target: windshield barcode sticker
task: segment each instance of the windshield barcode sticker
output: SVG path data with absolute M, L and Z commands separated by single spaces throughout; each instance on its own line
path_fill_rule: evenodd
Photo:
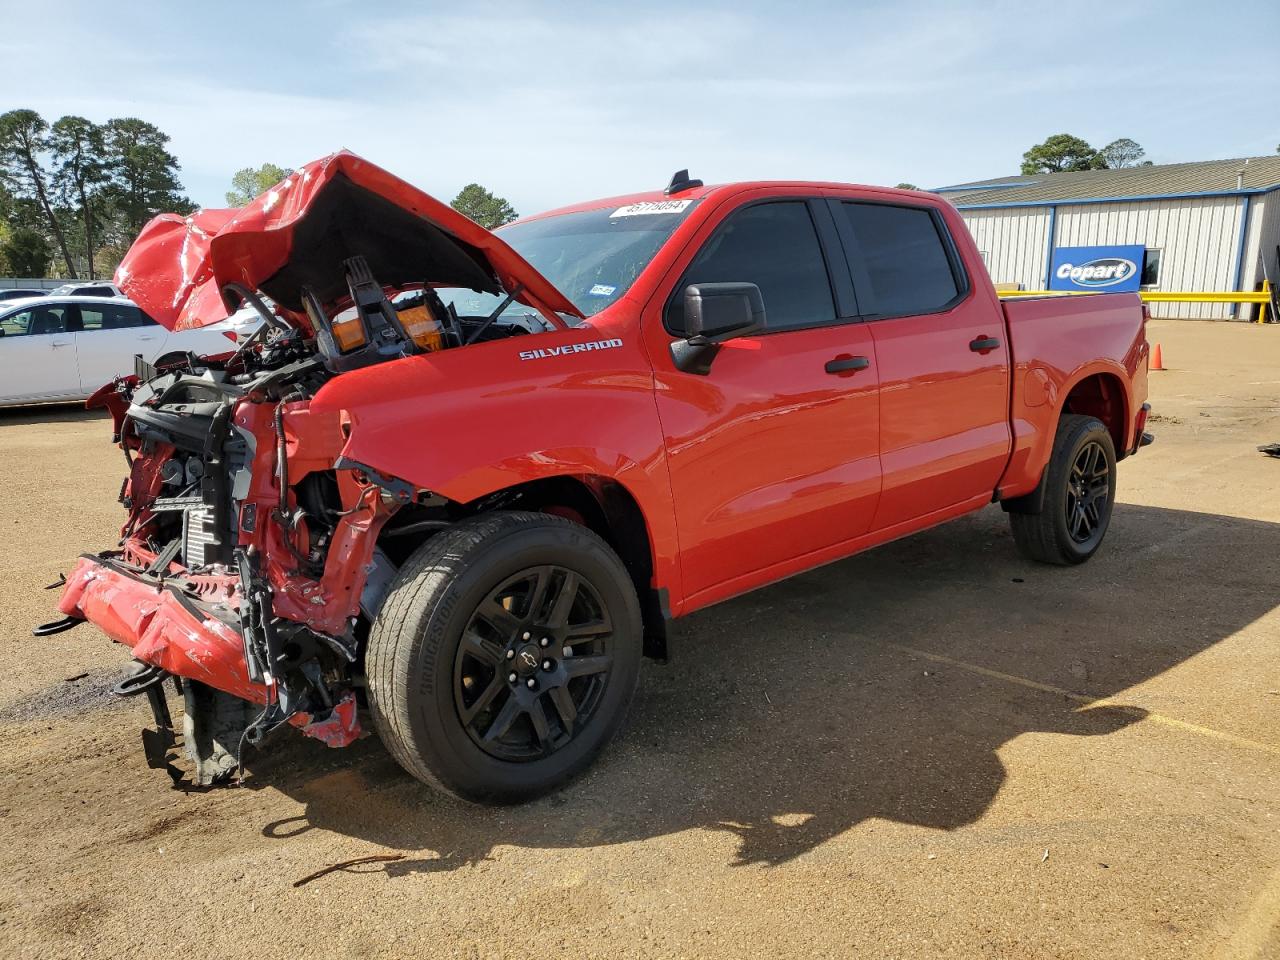
M 681 200 L 646 201 L 630 204 L 619 208 L 611 214 L 610 218 L 644 215 L 667 214 L 683 212 L 695 200 L 689 199 Z

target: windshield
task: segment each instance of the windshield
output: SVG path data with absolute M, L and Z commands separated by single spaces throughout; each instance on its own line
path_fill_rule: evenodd
M 691 199 L 646 202 L 560 215 L 509 225 L 496 233 L 573 302 L 586 317 L 592 316 L 622 297 L 666 240 L 699 201 Z M 438 290 L 443 300 L 463 316 L 487 316 L 501 304 L 503 297 L 463 289 L 447 288 Z M 515 302 L 500 314 L 506 321 L 530 319 L 537 329 L 537 311 Z

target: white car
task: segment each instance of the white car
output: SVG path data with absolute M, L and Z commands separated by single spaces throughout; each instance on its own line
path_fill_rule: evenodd
M 169 332 L 127 299 L 92 296 L 43 296 L 0 303 L 0 406 L 83 399 L 118 376 L 134 373 L 135 354 L 152 363 L 168 354 L 187 351 L 199 355 L 216 355 L 232 351 L 262 323 L 253 310 L 243 310 L 217 323 L 197 329 Z
M 88 296 L 97 297 L 124 297 L 123 292 L 111 282 L 103 281 L 78 281 L 61 285 L 49 291 L 46 291 L 40 295 L 59 297 Z

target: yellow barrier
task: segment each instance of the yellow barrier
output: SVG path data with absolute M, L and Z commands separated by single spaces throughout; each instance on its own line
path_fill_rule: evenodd
M 1175 302 L 1254 304 L 1263 304 L 1263 309 L 1259 311 L 1258 323 L 1265 322 L 1271 299 L 1270 283 L 1264 280 L 1263 289 L 1256 291 L 1226 292 L 1185 292 L 1139 291 L 1142 301 L 1160 303 Z M 1002 299 L 1025 297 L 1064 296 L 1088 296 L 1107 291 L 1021 291 L 1001 290 L 997 288 L 998 296 Z

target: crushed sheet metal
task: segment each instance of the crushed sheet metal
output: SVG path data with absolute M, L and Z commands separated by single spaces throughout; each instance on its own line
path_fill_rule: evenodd
M 250 681 L 244 659 L 242 637 L 234 628 L 211 617 L 199 618 L 168 589 L 157 589 L 109 569 L 87 557 L 80 559 L 72 571 L 60 607 L 64 612 L 88 618 L 113 640 L 131 648 L 134 658 L 254 703 L 265 704 L 269 697 L 268 687 Z M 354 693 L 346 692 L 329 715 L 320 720 L 307 713 L 294 714 L 288 723 L 331 747 L 346 747 L 361 733 Z
M 59 606 L 64 613 L 89 619 L 115 641 L 132 648 L 134 658 L 248 700 L 265 705 L 268 698 L 267 687 L 250 682 L 244 660 L 242 638 L 234 628 L 211 617 L 200 618 L 168 589 L 157 589 L 116 572 L 88 558 L 81 558 L 72 571 Z
M 328 717 L 322 720 L 313 720 L 309 714 L 303 713 L 296 714 L 289 722 L 295 726 L 305 735 L 321 741 L 331 748 L 339 748 L 348 746 L 357 739 L 361 731 L 357 715 L 357 705 L 355 697 L 351 691 L 347 691 L 336 705 Z
M 480 251 L 506 290 L 515 292 L 519 301 L 581 319 L 581 310 L 501 238 L 420 189 L 348 151 L 340 151 L 303 165 L 279 184 L 241 208 L 202 210 L 188 217 L 162 213 L 145 226 L 116 271 L 115 282 L 134 302 L 167 329 L 180 330 L 209 325 L 229 315 L 219 291 L 231 281 L 255 289 L 283 269 L 293 255 L 302 223 L 316 200 L 335 180 L 344 179 L 423 220 L 423 231 L 448 236 Z

